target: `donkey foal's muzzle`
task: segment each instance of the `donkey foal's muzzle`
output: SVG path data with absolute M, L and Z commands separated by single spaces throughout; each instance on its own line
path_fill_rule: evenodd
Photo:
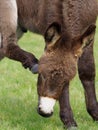
M 52 98 L 46 97 L 40 97 L 38 108 L 38 112 L 41 116 L 45 117 L 49 117 L 52 116 L 53 112 L 53 108 L 55 104 L 56 100 Z

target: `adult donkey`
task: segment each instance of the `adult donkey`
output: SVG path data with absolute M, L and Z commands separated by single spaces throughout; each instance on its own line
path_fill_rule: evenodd
M 39 75 L 38 78 L 38 94 L 39 96 L 38 111 L 40 115 L 47 117 L 51 116 L 53 112 L 53 108 L 57 99 L 60 105 L 60 115 L 61 119 L 65 126 L 69 129 L 77 126 L 76 122 L 75 122 L 69 101 L 69 83 L 71 79 L 75 76 L 77 68 L 77 62 L 78 64 L 78 68 L 79 76 L 84 88 L 85 92 L 86 105 L 88 113 L 91 115 L 94 120 L 98 120 L 98 105 L 95 92 L 95 69 L 93 53 L 93 47 L 94 39 L 96 24 L 96 20 L 98 12 L 97 8 L 98 8 L 96 0 L 51 0 L 53 1 L 47 0 L 0 0 L 0 59 L 6 56 L 11 59 L 16 60 L 21 62 L 25 68 L 29 68 L 33 73 L 37 73 L 37 66 Z M 38 33 L 44 36 L 45 42 L 45 51 L 43 55 L 39 61 L 39 68 L 38 65 L 38 61 L 33 54 L 27 52 L 19 48 L 17 44 L 17 40 L 24 31 L 25 33 L 27 29 L 33 32 Z

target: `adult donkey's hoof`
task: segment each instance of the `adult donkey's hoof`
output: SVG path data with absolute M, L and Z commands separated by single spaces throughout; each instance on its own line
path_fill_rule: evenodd
M 37 74 L 38 72 L 38 64 L 34 64 L 32 68 L 31 67 L 31 71 L 33 74 Z

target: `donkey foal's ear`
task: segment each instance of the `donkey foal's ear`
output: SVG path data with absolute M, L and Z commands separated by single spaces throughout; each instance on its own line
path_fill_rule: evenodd
M 46 31 L 45 36 L 45 41 L 48 43 L 56 43 L 56 41 L 60 38 L 61 32 L 61 25 L 55 22 L 51 24 Z
M 74 47 L 74 51 L 75 57 L 80 57 L 82 55 L 83 49 L 84 47 L 88 45 L 93 41 L 94 37 L 94 35 L 96 27 L 93 23 L 92 25 L 91 25 L 84 31 L 82 35 L 78 37 L 78 39 L 80 44 L 77 44 L 79 45 Z
M 81 38 L 82 43 L 87 41 L 88 40 L 92 40 L 94 38 L 95 28 L 96 30 L 96 26 L 97 25 L 93 24 L 89 26 L 83 34 Z

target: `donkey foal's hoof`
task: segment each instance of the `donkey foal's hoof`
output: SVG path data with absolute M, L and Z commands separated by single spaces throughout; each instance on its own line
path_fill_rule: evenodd
M 34 74 L 37 74 L 38 72 L 38 64 L 37 64 L 33 65 L 33 67 L 31 68 L 31 72 Z

